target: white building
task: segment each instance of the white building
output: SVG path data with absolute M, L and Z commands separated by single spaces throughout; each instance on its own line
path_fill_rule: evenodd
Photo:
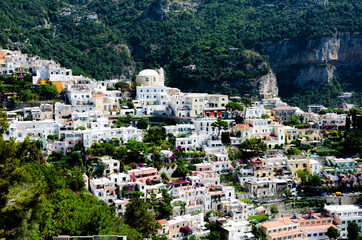
M 117 196 L 115 192 L 115 184 L 110 179 L 103 177 L 104 178 L 96 179 L 91 179 L 90 182 L 90 188 L 92 193 L 101 200 L 105 201 L 108 205 L 112 205 L 116 199 L 118 197 Z
M 358 205 L 326 205 L 324 208 L 324 213 L 328 216 L 334 217 L 334 223 L 339 226 L 339 229 L 341 233 L 341 235 L 346 234 L 347 234 L 347 229 L 348 223 L 353 222 L 354 222 L 359 225 L 360 231 L 361 233 L 362 229 L 362 207 Z

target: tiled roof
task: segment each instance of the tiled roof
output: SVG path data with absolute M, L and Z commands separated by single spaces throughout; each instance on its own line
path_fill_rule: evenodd
M 162 225 L 166 224 L 169 222 L 165 219 L 162 219 L 157 221 Z
M 108 95 L 104 94 L 96 94 L 92 96 L 96 98 L 99 97 L 105 97 Z
M 242 130 L 253 128 L 248 125 L 236 125 L 235 128 L 240 129 L 244 129 Z

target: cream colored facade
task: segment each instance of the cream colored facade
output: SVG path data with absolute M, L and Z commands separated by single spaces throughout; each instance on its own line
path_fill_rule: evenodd
M 142 71 L 138 74 L 136 78 L 136 82 L 144 86 L 164 86 L 164 72 L 163 68 L 161 68 L 158 70 L 146 69 Z

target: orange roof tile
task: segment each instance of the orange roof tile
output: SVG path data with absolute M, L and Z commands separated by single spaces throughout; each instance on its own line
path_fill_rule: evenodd
M 107 97 L 107 95 L 105 94 L 96 94 L 92 96 L 96 98 L 99 97 Z
M 168 221 L 166 219 L 162 219 L 157 221 L 162 225 L 164 225 L 168 223 Z
M 236 125 L 235 127 L 238 129 L 242 129 L 243 130 L 253 128 L 248 125 L 244 125 L 240 124 L 242 125 Z

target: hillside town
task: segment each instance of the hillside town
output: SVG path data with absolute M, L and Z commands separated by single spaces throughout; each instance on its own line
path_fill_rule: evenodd
M 157 231 L 157 236 L 164 236 L 168 239 L 183 239 L 191 236 L 198 240 L 217 231 L 222 239 L 235 240 L 268 239 L 272 240 L 301 239 L 319 240 L 330 239 L 348 239 L 350 223 L 358 224 L 358 232 L 362 232 L 362 201 L 359 197 L 362 186 L 360 143 L 351 140 L 349 145 L 342 150 L 339 141 L 351 131 L 362 128 L 362 116 L 357 106 L 345 103 L 338 112 L 334 112 L 321 105 L 309 105 L 307 111 L 291 106 L 269 92 L 260 92 L 260 96 L 247 98 L 220 94 L 183 92 L 179 89 L 166 86 L 168 74 L 162 69 L 146 69 L 138 72 L 134 79 L 119 79 L 100 81 L 83 76 L 73 75 L 72 69 L 66 69 L 54 61 L 31 57 L 18 51 L 0 50 L 0 75 L 6 77 L 14 76 L 21 81 L 29 80 L 29 89 L 55 85 L 58 94 L 54 100 L 32 100 L 27 102 L 15 101 L 19 92 L 2 92 L 0 97 L 3 110 L 7 116 L 9 126 L 3 135 L 4 140 L 33 141 L 40 146 L 48 164 L 62 164 L 60 160 L 66 157 L 85 159 L 80 163 L 85 170 L 83 175 L 86 191 L 114 208 L 117 217 L 123 218 L 135 191 L 146 204 L 152 204 L 170 199 L 171 210 L 157 215 L 157 220 L 161 227 Z M 345 93 L 340 98 L 348 98 L 351 93 Z

